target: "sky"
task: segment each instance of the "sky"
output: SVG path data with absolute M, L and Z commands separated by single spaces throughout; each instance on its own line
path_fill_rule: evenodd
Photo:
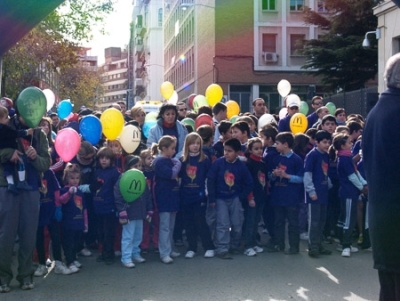
M 105 22 L 106 35 L 102 35 L 98 30 L 93 30 L 94 39 L 90 42 L 82 44 L 86 47 L 92 48 L 91 51 L 88 51 L 88 55 L 98 57 L 98 64 L 100 65 L 104 63 L 104 49 L 110 47 L 118 47 L 125 48 L 129 41 L 129 25 L 132 20 L 131 19 L 133 7 L 132 4 L 132 0 L 118 0 L 114 7 L 114 11 L 110 14 L 108 16 Z

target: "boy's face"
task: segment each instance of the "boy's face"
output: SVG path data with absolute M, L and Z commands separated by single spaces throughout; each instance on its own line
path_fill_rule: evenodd
M 224 156 L 226 161 L 231 162 L 235 161 L 238 156 L 238 152 L 235 151 L 232 147 L 228 146 L 224 146 Z
M 4 116 L 0 118 L 0 124 L 7 125 L 9 121 L 9 117 L 8 115 L 4 115 Z
M 341 122 L 346 122 L 346 113 L 342 112 L 344 113 L 339 113 L 336 117 L 337 120 Z
M 321 140 L 320 142 L 316 142 L 316 146 L 318 150 L 324 153 L 328 153 L 329 148 L 331 143 L 330 140 L 326 139 Z
M 283 154 L 287 152 L 288 150 L 288 145 L 287 143 L 283 143 L 279 141 L 276 141 L 276 149 L 279 153 L 283 153 Z
M 248 136 L 246 132 L 242 132 L 239 128 L 234 127 L 233 129 L 232 127 L 232 138 L 234 138 L 238 139 L 241 143 L 245 142 L 248 138 Z
M 106 168 L 110 167 L 111 163 L 111 162 L 110 158 L 106 157 L 102 157 L 98 159 L 100 160 L 99 161 L 100 165 L 103 169 Z
M 330 133 L 331 134 L 333 134 L 335 132 L 336 128 L 336 123 L 333 121 L 326 120 L 328 121 L 324 121 L 326 122 L 322 124 L 321 125 L 322 130 L 324 130 Z
M 232 138 L 232 134 L 230 129 L 224 133 L 220 133 L 223 138 L 224 142 L 225 141 Z

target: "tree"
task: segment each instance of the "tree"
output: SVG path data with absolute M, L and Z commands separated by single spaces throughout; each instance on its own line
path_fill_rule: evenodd
M 304 11 L 304 19 L 307 24 L 314 24 L 327 31 L 315 39 L 302 41 L 304 48 L 302 52 L 306 57 L 306 63 L 302 67 L 307 73 L 317 76 L 321 76 L 321 81 L 325 86 L 332 91 L 336 91 L 340 89 L 347 91 L 363 88 L 367 81 L 374 78 L 377 73 L 377 44 L 375 39 L 371 40 L 371 47 L 366 49 L 361 46 L 366 32 L 375 29 L 377 25 L 377 21 L 372 11 L 374 4 L 374 0 L 326 0 L 325 4 L 329 14 L 320 14 L 307 7 Z

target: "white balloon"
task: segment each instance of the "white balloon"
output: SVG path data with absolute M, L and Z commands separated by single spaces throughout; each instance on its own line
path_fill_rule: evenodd
M 260 129 L 265 125 L 271 123 L 276 123 L 276 121 L 274 117 L 270 114 L 264 114 L 259 118 L 258 123 L 258 129 Z
M 141 140 L 141 136 L 140 131 L 136 126 L 130 125 L 126 125 L 123 129 L 119 137 L 119 140 L 124 150 L 129 154 L 133 153 L 137 148 L 139 145 Z
M 282 119 L 287 116 L 288 111 L 286 107 L 285 107 L 281 109 L 279 113 L 279 118 Z
M 300 107 L 300 103 L 301 101 L 300 97 L 296 94 L 289 94 L 286 99 L 286 106 L 287 106 L 292 103 L 297 103 L 297 106 Z
M 47 111 L 50 111 L 53 106 L 55 102 L 55 95 L 52 90 L 48 89 L 45 89 L 42 91 L 45 95 L 47 103 L 46 107 Z
M 290 93 L 291 87 L 291 86 L 290 82 L 284 79 L 280 80 L 277 86 L 277 89 L 281 97 L 285 97 L 286 96 Z
M 169 98 L 168 103 L 175 105 L 177 104 L 178 100 L 178 95 L 176 91 L 174 91 L 172 96 Z

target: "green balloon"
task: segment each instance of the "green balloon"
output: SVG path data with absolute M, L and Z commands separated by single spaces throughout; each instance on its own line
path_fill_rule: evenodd
M 23 117 L 27 126 L 31 128 L 37 127 L 39 124 L 46 111 L 47 102 L 46 97 L 42 90 L 36 87 L 28 87 L 21 92 L 18 97 L 17 102 L 17 106 L 19 114 Z
M 309 110 L 309 108 L 308 103 L 304 101 L 300 101 L 300 103 L 299 112 L 305 115 L 307 115 Z
M 239 116 L 237 115 L 235 115 L 231 117 L 229 121 L 233 124 L 234 123 L 235 123 Z
M 191 126 L 194 131 L 195 129 L 195 121 L 193 119 L 189 118 L 183 118 L 185 119 L 181 120 L 181 122 L 183 125 L 187 125 Z
M 330 102 L 328 102 L 325 106 L 327 107 L 331 115 L 335 115 L 334 114 L 336 110 L 336 107 L 334 103 Z
M 120 191 L 125 201 L 129 203 L 134 201 L 140 197 L 143 193 L 146 187 L 146 182 L 144 174 L 140 170 L 134 169 L 130 169 L 122 174 L 119 185 Z

